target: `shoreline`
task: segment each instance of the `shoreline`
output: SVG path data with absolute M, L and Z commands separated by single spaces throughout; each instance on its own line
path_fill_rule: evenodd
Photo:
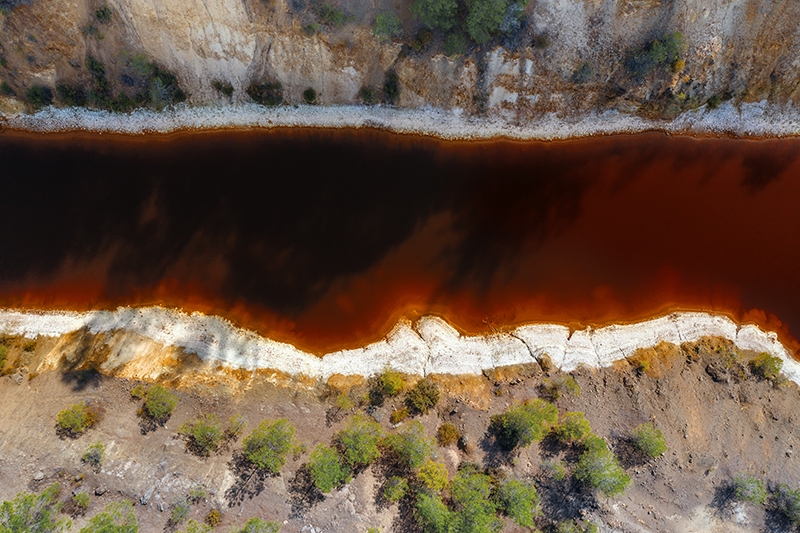
M 38 311 L 0 310 L 0 332 L 8 335 L 58 337 L 84 330 L 92 334 L 121 334 L 124 338 L 110 347 L 113 354 L 100 367 L 108 372 L 129 364 L 158 377 L 163 371 L 158 360 L 141 361 L 152 356 L 154 347 L 141 347 L 142 340 L 196 355 L 208 371 L 221 370 L 276 371 L 294 378 L 327 379 L 334 375 L 374 376 L 389 368 L 405 374 L 424 376 L 433 374 L 480 375 L 486 370 L 538 361 L 547 353 L 555 366 L 568 373 L 584 364 L 601 369 L 634 355 L 637 350 L 668 342 L 678 345 L 708 336 L 725 338 L 741 349 L 767 352 L 784 360 L 783 374 L 800 384 L 800 365 L 773 332 L 765 332 L 755 325 L 740 325 L 725 316 L 702 312 L 678 312 L 633 324 L 615 324 L 595 329 L 591 327 L 572 331 L 566 326 L 555 324 L 532 324 L 518 326 L 506 332 L 475 336 L 463 335 L 443 319 L 433 316 L 424 316 L 414 322 L 401 318 L 383 339 L 358 348 L 331 352 L 319 357 L 286 343 L 273 340 L 237 326 L 225 318 L 158 307 L 133 308 L 121 307 L 114 311 Z M 54 357 L 61 358 L 60 350 L 55 350 Z M 58 362 L 50 360 L 48 367 Z
M 141 109 L 125 114 L 79 108 L 46 108 L 34 114 L 0 115 L 0 132 L 6 130 L 36 133 L 70 133 L 81 132 L 122 134 L 135 136 L 187 132 L 260 129 L 302 128 L 358 129 L 370 128 L 391 133 L 431 137 L 449 141 L 528 140 L 552 141 L 602 136 L 651 132 L 698 137 L 738 137 L 752 140 L 800 136 L 800 110 L 790 107 L 771 104 L 765 100 L 757 103 L 734 104 L 727 101 L 713 111 L 703 108 L 683 113 L 671 121 L 647 119 L 613 110 L 573 116 L 562 116 L 552 113 L 520 123 L 513 111 L 495 110 L 485 117 L 464 114 L 460 109 L 448 110 L 433 108 L 402 109 L 383 106 L 345 105 L 318 106 L 308 105 L 287 105 L 271 108 L 255 104 L 183 105 L 160 112 Z

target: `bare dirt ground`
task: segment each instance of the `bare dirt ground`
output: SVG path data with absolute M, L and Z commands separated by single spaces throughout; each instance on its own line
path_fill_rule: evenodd
M 563 397 L 555 401 L 560 413 L 580 411 L 620 459 L 633 482 L 621 497 L 607 499 L 581 486 L 571 475 L 559 483 L 540 467 L 545 460 L 563 460 L 570 474 L 577 458 L 577 450 L 548 438 L 516 453 L 502 452 L 489 431 L 490 417 L 519 402 L 542 395 L 542 381 L 561 375 L 555 368 L 544 373 L 538 364 L 495 370 L 483 376 L 433 376 L 445 393 L 435 411 L 419 418 L 431 438 L 445 420 L 454 423 L 464 437 L 458 444 L 437 448 L 452 477 L 463 460 L 494 468 L 497 475 L 534 479 L 542 498 L 542 511 L 536 526 L 546 531 L 562 519 L 579 518 L 601 524 L 601 531 L 725 532 L 794 530 L 774 509 L 739 503 L 732 498 L 731 477 L 744 470 L 770 483 L 800 487 L 800 468 L 793 454 L 800 443 L 797 419 L 800 391 L 794 382 L 778 388 L 751 375 L 745 363 L 754 353 L 739 352 L 725 340 L 706 338 L 693 345 L 661 345 L 637 355 L 651 364 L 646 372 L 637 372 L 626 362 L 608 369 L 582 368 L 572 373 L 582 392 L 576 397 Z M 67 501 L 73 492 L 86 490 L 92 497 L 86 516 L 73 516 L 76 529 L 111 501 L 131 500 L 143 532 L 168 530 L 169 503 L 201 484 L 209 491 L 208 498 L 193 505 L 190 516 L 200 521 L 214 508 L 224 515 L 219 532 L 255 516 L 283 523 L 283 532 L 365 531 L 368 526 L 396 532 L 415 531 L 411 501 L 389 504 L 379 494 L 390 465 L 383 460 L 355 474 L 353 481 L 325 496 L 311 486 L 307 470 L 308 452 L 289 458 L 278 476 L 252 476 L 237 466 L 242 441 L 231 442 L 207 459 L 190 453 L 177 432 L 182 423 L 202 413 L 215 413 L 224 421 L 237 412 L 247 419 L 248 432 L 264 419 L 287 418 L 296 428 L 296 438 L 311 450 L 319 442 L 328 444 L 349 415 L 335 406 L 335 397 L 344 390 L 357 402 L 370 388 L 360 377 L 331 379 L 327 384 L 288 381 L 276 384 L 251 376 L 238 387 L 198 385 L 174 390 L 180 401 L 164 427 L 151 427 L 136 415 L 141 403 L 132 399 L 130 391 L 138 383 L 79 367 L 32 376 L 27 370 L 53 340 L 42 339 L 26 353 L 21 339 L 4 339 L 10 346 L 5 376 L 0 379 L 0 499 L 9 500 L 22 491 L 40 491 L 56 480 L 62 487 L 61 498 Z M 56 430 L 56 413 L 79 401 L 94 401 L 106 410 L 103 420 L 78 438 L 60 437 Z M 633 428 L 650 420 L 663 432 L 669 451 L 653 460 L 636 451 L 630 441 Z M 82 454 L 94 440 L 105 444 L 109 457 L 97 472 L 80 461 Z M 403 403 L 400 398 L 366 409 L 388 433 L 395 430 L 388 417 Z M 528 531 L 507 520 L 506 531 Z

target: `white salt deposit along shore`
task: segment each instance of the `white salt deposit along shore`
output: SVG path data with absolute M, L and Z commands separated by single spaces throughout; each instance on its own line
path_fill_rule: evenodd
M 616 111 L 588 112 L 573 116 L 555 113 L 546 114 L 535 119 L 520 122 L 515 112 L 498 111 L 488 116 L 478 117 L 467 114 L 461 109 L 448 110 L 430 107 L 415 109 L 357 105 L 321 106 L 285 106 L 269 108 L 254 104 L 200 105 L 183 104 L 159 113 L 145 108 L 126 114 L 80 108 L 46 108 L 34 114 L 0 115 L 0 127 L 37 132 L 62 132 L 85 131 L 128 134 L 167 133 L 184 130 L 200 130 L 291 127 L 358 128 L 370 127 L 392 132 L 430 136 L 453 140 L 474 140 L 498 138 L 549 140 L 658 130 L 674 134 L 727 135 L 765 137 L 794 136 L 800 134 L 800 110 L 795 107 L 771 104 L 767 102 L 736 104 L 729 101 L 712 111 L 705 109 L 686 112 L 671 121 L 649 120 Z
M 357 349 L 337 351 L 320 358 L 288 344 L 265 338 L 219 317 L 158 307 L 135 308 L 121 307 L 114 311 L 93 311 L 89 312 L 0 310 L 0 332 L 11 335 L 55 337 L 85 329 L 92 333 L 134 334 L 166 346 L 178 347 L 201 358 L 206 363 L 250 370 L 271 369 L 297 376 L 326 379 L 335 374 L 373 376 L 388 368 L 415 375 L 442 374 L 480 374 L 483 370 L 510 365 L 532 362 L 546 353 L 563 371 L 570 371 L 583 364 L 602 368 L 632 355 L 639 349 L 653 346 L 663 341 L 677 344 L 696 341 L 704 336 L 724 337 L 743 349 L 767 352 L 784 360 L 783 371 L 790 380 L 800 383 L 800 363 L 794 360 L 774 332 L 765 332 L 753 325 L 738 325 L 727 317 L 699 312 L 676 313 L 639 323 L 578 330 L 570 334 L 568 327 L 551 324 L 537 324 L 520 326 L 510 332 L 466 337 L 445 321 L 433 316 L 423 317 L 414 323 L 402 318 L 384 339 Z

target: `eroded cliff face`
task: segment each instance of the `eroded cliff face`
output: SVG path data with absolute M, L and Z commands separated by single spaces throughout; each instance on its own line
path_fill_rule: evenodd
M 447 57 L 443 52 L 444 34 L 434 31 L 432 41 L 419 47 L 419 33 L 424 26 L 409 13 L 410 2 L 391 0 L 338 0 L 332 4 L 347 15 L 344 24 L 325 24 L 316 0 L 109 0 L 111 21 L 101 23 L 94 15 L 102 3 L 89 0 L 32 0 L 0 15 L 1 80 L 9 84 L 0 106 L 4 113 L 19 112 L 26 89 L 35 83 L 53 87 L 59 82 L 90 85 L 91 77 L 85 66 L 89 54 L 104 64 L 112 92 L 137 92 L 132 60 L 140 54 L 175 73 L 193 105 L 230 99 L 211 87 L 215 80 L 233 85 L 232 102 L 251 101 L 245 92 L 250 83 L 281 82 L 285 103 L 302 103 L 304 89 L 315 88 L 322 104 L 357 103 L 361 87 L 380 89 L 389 70 L 397 72 L 400 90 L 397 106 L 412 108 L 431 106 L 474 113 L 499 113 L 522 121 L 549 112 L 576 114 L 590 110 L 612 109 L 666 119 L 703 105 L 712 97 L 747 102 L 769 100 L 778 103 L 796 101 L 800 64 L 796 51 L 800 41 L 800 4 L 791 0 L 677 0 L 673 1 L 531 0 L 519 27 L 493 37 L 486 45 L 468 44 L 465 54 Z M 677 30 L 685 35 L 687 47 L 680 68 L 660 68 L 637 78 L 624 63 L 632 51 Z M 377 38 L 372 31 L 377 14 L 388 10 L 399 15 L 403 35 L 392 40 Z

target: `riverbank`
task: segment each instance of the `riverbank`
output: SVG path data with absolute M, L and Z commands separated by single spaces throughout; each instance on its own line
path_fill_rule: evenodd
M 516 112 L 509 110 L 495 110 L 483 115 L 473 114 L 462 109 L 420 108 L 397 108 L 385 106 L 345 105 L 336 106 L 288 105 L 271 108 L 255 104 L 199 105 L 182 105 L 159 112 L 144 108 L 128 113 L 117 113 L 79 108 L 63 108 L 49 107 L 33 114 L 18 113 L 0 114 L 0 128 L 41 133 L 70 132 L 118 133 L 130 135 L 165 134 L 186 131 L 206 131 L 232 129 L 306 127 L 329 128 L 372 128 L 387 132 L 426 136 L 447 140 L 555 140 L 619 134 L 631 134 L 652 131 L 701 137 L 731 136 L 757 139 L 796 136 L 800 130 L 800 111 L 792 106 L 771 104 L 765 100 L 757 103 L 724 102 L 715 110 L 702 107 L 682 114 L 670 121 L 650 119 L 613 110 L 575 113 L 545 113 L 534 119 L 520 119 Z
M 765 332 L 753 325 L 739 325 L 727 317 L 705 313 L 676 313 L 639 323 L 575 330 L 556 324 L 521 325 L 506 332 L 480 336 L 463 336 L 450 324 L 438 317 L 426 316 L 414 322 L 402 318 L 382 340 L 359 348 L 332 352 L 319 357 L 286 343 L 275 341 L 239 327 L 224 318 L 160 307 L 121 307 L 114 311 L 71 312 L 0 310 L 0 333 L 13 336 L 61 338 L 33 371 L 37 372 L 57 368 L 63 355 L 63 346 L 85 334 L 104 337 L 95 341 L 96 346 L 106 346 L 98 363 L 102 372 L 134 378 L 159 380 L 172 373 L 183 356 L 164 353 L 171 350 L 196 356 L 201 361 L 196 373 L 212 375 L 221 371 L 273 372 L 293 379 L 328 380 L 334 375 L 372 377 L 389 368 L 408 375 L 425 376 L 437 374 L 479 375 L 488 370 L 541 361 L 546 357 L 561 371 L 568 372 L 585 365 L 598 368 L 607 367 L 635 355 L 637 351 L 665 342 L 677 345 L 710 336 L 732 341 L 739 349 L 766 352 L 783 359 L 783 371 L 790 380 L 800 383 L 800 365 L 773 332 Z

